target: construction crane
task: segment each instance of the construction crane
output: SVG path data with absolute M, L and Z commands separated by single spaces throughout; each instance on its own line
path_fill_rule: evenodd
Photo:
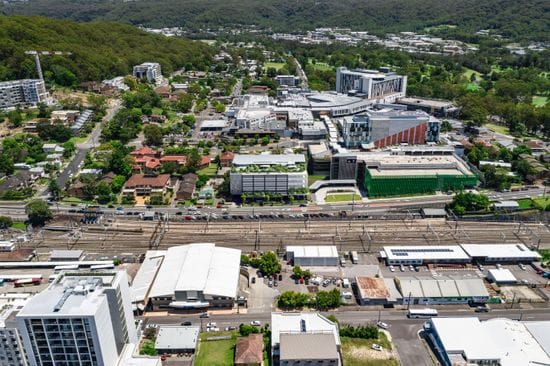
M 55 51 L 43 51 L 27 50 L 29 51 L 25 51 L 25 54 L 34 56 L 38 75 L 39 79 L 43 80 L 43 75 L 39 57 L 40 55 L 44 56 L 61 55 L 69 55 L 73 54 L 71 52 Z

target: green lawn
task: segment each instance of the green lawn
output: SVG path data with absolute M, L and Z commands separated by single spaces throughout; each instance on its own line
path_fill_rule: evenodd
M 236 332 L 218 332 L 214 333 L 202 333 L 198 353 L 194 365 L 197 366 L 229 366 L 234 365 L 234 351 L 236 343 Z M 232 339 L 217 340 L 207 341 L 207 337 L 216 337 L 224 335 L 231 335 Z
M 540 96 L 534 96 L 532 100 L 532 104 L 537 107 L 543 107 L 548 101 L 548 97 Z
M 391 345 L 385 334 L 381 333 L 378 340 L 359 339 L 355 338 L 343 337 L 341 339 L 342 348 L 343 364 L 347 366 L 399 366 L 399 362 L 394 359 L 371 359 L 361 355 L 360 349 L 365 348 L 370 349 L 373 343 L 378 343 L 385 349 L 391 350 Z
M 308 185 L 310 185 L 317 181 L 322 180 L 328 179 L 327 178 L 327 176 L 317 175 L 309 175 L 308 178 Z
M 472 69 L 466 68 L 465 67 L 465 71 L 463 74 L 469 81 L 472 75 L 475 75 L 476 77 L 476 81 L 480 81 L 482 78 L 482 74 Z
M 359 195 L 354 193 L 338 193 L 334 194 L 327 194 L 326 198 L 325 199 L 326 202 L 342 202 L 353 201 L 355 198 L 355 201 L 361 201 L 362 199 L 363 198 Z
M 535 205 L 539 206 L 541 209 L 545 209 L 549 204 L 550 206 L 550 197 L 545 197 L 547 198 L 533 198 L 532 201 L 534 201 Z
M 23 222 L 12 222 L 14 223 L 10 226 L 15 229 L 19 229 L 25 231 L 26 229 L 26 224 Z
M 197 172 L 198 175 L 208 175 L 206 176 L 212 177 L 216 175 L 218 168 L 217 164 L 212 163 L 207 167 L 198 171 Z
M 71 141 L 76 145 L 86 142 L 86 141 L 88 138 L 88 136 L 83 136 L 85 137 L 73 137 L 68 141 Z
M 505 126 L 490 123 L 486 123 L 485 126 L 486 127 L 492 131 L 503 134 L 508 135 L 510 134 L 509 128 Z
M 267 62 L 265 62 L 263 66 L 263 69 L 266 70 L 270 68 L 273 68 L 277 70 L 277 71 L 284 67 L 285 65 L 285 63 Z
M 478 84 L 474 83 L 468 83 L 466 84 L 465 85 L 465 89 L 468 91 L 476 91 L 480 89 L 480 86 Z
M 308 63 L 311 64 L 314 68 L 315 69 L 319 71 L 329 71 L 333 70 L 333 67 L 328 64 L 324 62 L 317 61 L 314 63 L 312 58 L 308 59 Z
M 519 209 L 522 210 L 534 208 L 534 204 L 532 200 L 530 198 L 526 198 L 524 199 L 520 199 L 516 200 L 519 205 Z

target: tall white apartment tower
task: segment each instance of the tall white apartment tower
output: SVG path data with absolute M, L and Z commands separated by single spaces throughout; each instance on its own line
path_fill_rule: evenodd
M 131 305 L 127 275 L 124 271 L 111 271 L 109 272 L 67 272 L 62 274 L 46 289 L 32 298 L 17 315 L 17 327 L 20 333 L 30 366 L 114 366 L 126 343 L 135 342 L 137 337 Z

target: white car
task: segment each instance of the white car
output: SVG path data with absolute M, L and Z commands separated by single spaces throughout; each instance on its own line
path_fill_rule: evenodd
M 381 351 L 382 351 L 382 347 L 378 344 L 374 343 L 371 348 L 374 350 Z
M 391 272 L 395 272 L 395 268 L 392 264 L 391 266 L 390 264 L 389 269 Z
M 522 263 L 519 264 L 520 269 L 525 271 L 526 270 L 526 266 Z
M 208 323 L 207 324 L 207 328 L 216 327 L 217 327 L 217 323 L 215 322 L 210 322 Z
M 257 320 L 253 320 L 255 321 L 251 321 L 250 324 L 254 326 L 261 326 L 261 322 Z
M 206 330 L 208 332 L 217 332 L 221 330 L 217 327 L 207 327 Z
M 400 271 L 403 272 L 405 271 L 405 267 L 402 265 L 400 265 Z
M 378 327 L 384 329 L 388 329 L 389 325 L 388 327 L 388 324 L 381 321 L 378 321 L 377 324 Z

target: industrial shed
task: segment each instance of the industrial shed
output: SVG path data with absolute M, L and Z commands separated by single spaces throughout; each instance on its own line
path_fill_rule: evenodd
M 426 305 L 449 304 L 486 303 L 490 297 L 483 281 L 479 278 L 457 279 L 450 277 L 443 277 L 435 279 L 430 277 L 396 277 L 395 282 L 403 297 L 403 304 L 422 304 Z
M 355 282 L 357 289 L 357 299 L 361 305 L 384 305 L 390 303 L 394 303 L 397 301 L 395 297 L 393 297 L 387 285 L 385 279 L 374 277 L 356 277 Z
M 493 263 L 505 262 L 510 263 L 530 263 L 538 260 L 542 257 L 536 252 L 531 250 L 523 244 L 462 244 L 461 246 L 465 252 L 469 255 L 474 262 Z
M 381 258 L 385 260 L 388 265 L 398 265 L 402 264 L 407 265 L 421 265 L 429 263 L 470 263 L 470 258 L 459 245 L 448 245 L 446 246 L 385 246 L 380 253 Z
M 513 274 L 509 269 L 490 269 L 488 272 L 487 279 L 491 282 L 493 282 L 497 284 L 513 284 L 518 282 L 516 278 Z
M 287 256 L 287 260 L 292 260 L 295 266 L 337 266 L 339 258 L 336 246 L 287 246 L 286 250 Z

